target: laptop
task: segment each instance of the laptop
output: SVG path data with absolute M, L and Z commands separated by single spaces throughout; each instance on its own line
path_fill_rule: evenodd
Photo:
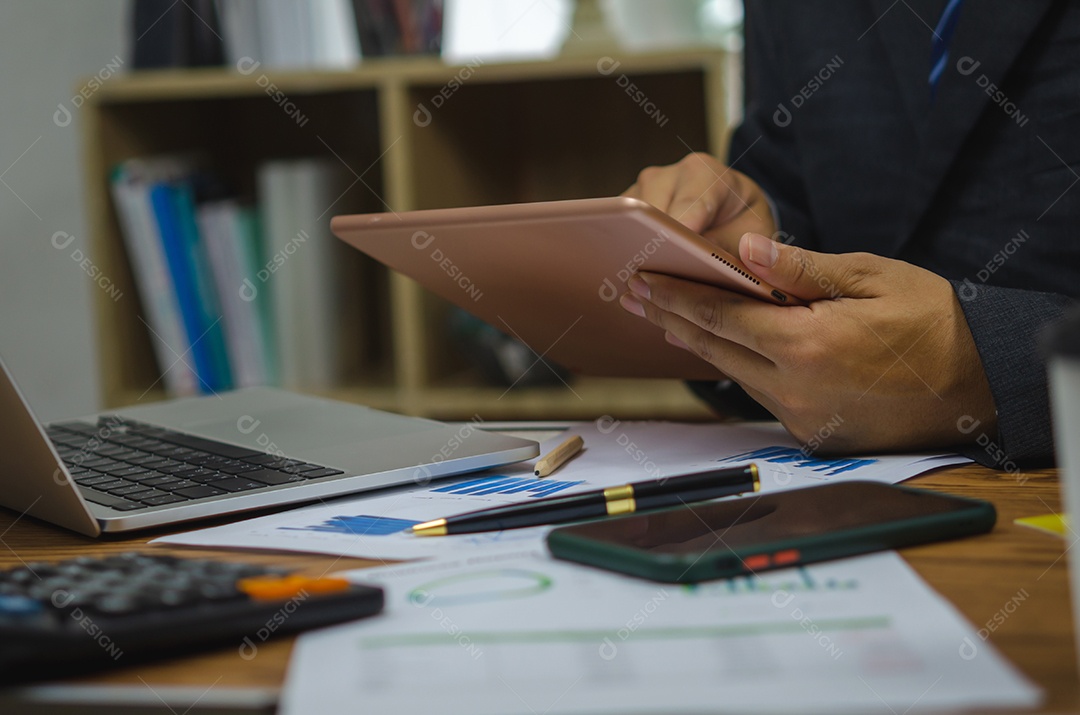
M 253 388 L 206 396 L 176 399 L 47 425 L 39 423 L 0 357 L 0 505 L 89 536 L 135 530 L 402 485 L 423 485 L 434 479 L 531 459 L 540 453 L 537 442 L 485 432 L 473 424 L 452 425 L 269 388 Z

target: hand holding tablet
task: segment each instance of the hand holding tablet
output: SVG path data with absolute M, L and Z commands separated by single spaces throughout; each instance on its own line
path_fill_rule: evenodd
M 619 197 L 334 217 L 330 227 L 338 237 L 384 264 L 416 280 L 427 289 L 526 343 L 537 353 L 578 373 L 618 377 L 660 377 L 690 379 L 718 379 L 718 369 L 665 341 L 663 333 L 625 312 L 617 302 L 629 279 L 639 270 L 670 275 L 716 286 L 779 305 L 800 304 L 798 300 L 759 280 L 734 256 L 713 245 L 666 214 L 638 199 Z

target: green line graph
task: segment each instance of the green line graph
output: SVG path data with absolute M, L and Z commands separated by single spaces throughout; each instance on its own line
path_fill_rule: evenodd
M 639 628 L 626 640 L 635 641 L 680 640 L 700 640 L 804 633 L 805 629 L 799 621 L 789 620 L 736 625 Z M 525 645 L 591 643 L 600 643 L 605 639 L 620 640 L 617 629 L 583 629 L 575 630 L 486 632 L 480 631 L 467 631 L 470 642 L 479 645 Z M 358 640 L 359 647 L 366 650 L 405 647 L 460 646 L 455 636 L 444 632 L 368 636 Z M 815 620 L 814 624 L 824 633 L 839 631 L 853 631 L 889 628 L 892 621 L 887 615 L 857 618 Z

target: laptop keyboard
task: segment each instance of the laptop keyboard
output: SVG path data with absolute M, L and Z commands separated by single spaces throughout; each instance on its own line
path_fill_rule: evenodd
M 341 475 L 342 471 L 182 433 L 114 416 L 102 416 L 96 425 L 84 422 L 55 423 L 46 427 L 47 433 L 86 500 L 121 511 L 129 511 L 174 504 Z

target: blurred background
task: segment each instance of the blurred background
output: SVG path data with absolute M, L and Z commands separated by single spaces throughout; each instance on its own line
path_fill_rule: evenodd
M 276 256 L 337 213 L 617 194 L 646 163 L 674 161 L 691 149 L 722 152 L 728 127 L 738 116 L 742 8 L 739 0 L 302 0 L 11 0 L 0 5 L 0 90 L 5 110 L 0 135 L 0 353 L 41 419 L 52 420 L 137 401 L 266 382 L 436 417 L 487 415 L 562 417 L 609 413 L 682 415 L 695 409 L 680 385 L 656 385 L 655 398 L 628 398 L 624 383 L 571 382 L 583 398 L 568 402 L 564 373 L 528 374 L 532 353 L 351 254 L 307 250 L 271 281 L 257 276 Z M 173 366 L 192 327 L 174 265 L 155 275 L 146 247 L 166 239 L 166 260 L 168 226 L 158 199 L 166 201 L 185 236 L 205 249 L 192 293 L 207 327 L 218 333 L 217 353 L 187 339 L 186 376 Z M 230 280 L 242 287 L 245 279 L 264 289 L 257 299 L 237 301 Z M 176 341 L 160 341 L 171 319 Z M 507 143 L 524 143 L 526 148 L 508 157 Z M 328 213 L 309 211 L 321 201 L 334 206 Z M 335 315 L 311 322 L 303 312 Z M 294 196 L 310 189 L 309 206 Z M 496 401 L 512 387 L 516 400 Z M 525 76 L 506 67 L 532 67 Z
M 65 257 L 50 243 L 54 233 L 61 230 L 75 237 L 71 247 L 90 251 L 80 160 L 80 125 L 77 117 L 67 126 L 59 126 L 52 120 L 60 102 L 69 103 L 81 77 L 96 72 L 116 56 L 130 57 L 129 0 L 102 0 L 90 3 L 67 0 L 17 0 L 0 4 L 0 93 L 5 98 L 0 134 L 0 328 L 0 354 L 44 420 L 95 411 L 101 401 L 93 304 L 94 286 L 76 263 Z

